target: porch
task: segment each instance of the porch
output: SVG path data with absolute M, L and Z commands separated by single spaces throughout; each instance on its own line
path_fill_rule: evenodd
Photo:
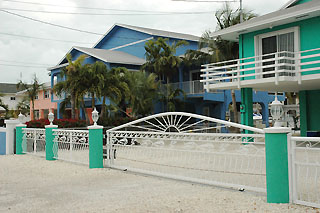
M 201 71 L 204 73 L 200 76 L 203 78 L 200 82 L 204 82 L 204 89 L 208 91 L 219 89 L 229 89 L 252 88 L 258 91 L 270 91 L 297 92 L 303 90 L 313 90 L 320 89 L 319 78 L 320 80 L 320 48 L 296 52 L 284 51 L 233 60 L 203 65 Z

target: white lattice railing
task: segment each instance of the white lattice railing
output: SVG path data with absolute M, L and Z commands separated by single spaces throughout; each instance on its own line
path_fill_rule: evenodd
M 114 168 L 125 169 L 137 172 L 195 182 L 234 188 L 243 188 L 254 191 L 265 192 L 265 151 L 263 130 L 255 128 L 203 116 L 187 113 L 174 112 L 170 113 L 163 113 L 151 116 L 111 129 L 106 132 L 107 144 L 107 166 Z M 215 133 L 221 125 L 232 126 L 232 127 L 246 129 L 259 134 L 247 134 Z
M 29 128 L 23 128 L 22 148 L 22 152 L 24 153 L 33 154 L 45 157 L 46 153 L 45 148 L 46 141 L 45 140 L 45 129 Z
M 83 164 L 89 164 L 89 134 L 88 130 L 70 130 L 54 129 L 53 132 L 54 137 L 53 150 L 54 158 L 56 159 Z
M 241 88 L 242 82 L 248 81 L 252 81 L 253 85 L 257 79 L 272 79 L 277 86 L 280 80 L 283 80 L 279 77 L 290 77 L 290 81 L 297 82 L 299 85 L 305 76 L 320 73 L 320 59 L 319 61 L 320 53 L 319 54 L 320 48 L 308 50 L 296 52 L 285 51 L 238 59 L 203 65 L 201 71 L 204 73 L 200 76 L 203 77 L 204 88 L 208 90 L 211 89 L 219 89 L 222 84 Z M 288 81 L 288 78 L 284 79 Z
M 293 201 L 296 203 L 315 207 L 320 208 L 320 137 L 291 137 L 292 170 L 293 190 L 292 192 L 293 196 Z

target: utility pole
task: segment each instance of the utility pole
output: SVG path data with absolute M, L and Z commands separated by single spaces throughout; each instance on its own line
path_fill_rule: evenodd
M 244 22 L 243 21 L 243 17 L 242 4 L 242 0 L 240 0 L 240 23 Z

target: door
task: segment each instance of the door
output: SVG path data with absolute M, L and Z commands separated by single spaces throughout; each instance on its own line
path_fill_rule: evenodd
M 271 54 L 277 52 L 277 36 L 270 36 L 272 37 L 263 38 L 262 41 L 262 55 L 270 54 L 271 55 L 263 56 L 262 59 L 263 60 L 275 58 L 275 54 Z M 263 70 L 261 71 L 266 72 L 275 71 L 275 67 L 273 66 L 274 67 L 263 68 Z M 272 61 L 264 62 L 261 64 L 264 66 L 266 66 L 275 64 L 275 62 L 273 59 Z M 274 77 L 276 75 L 272 73 L 273 74 L 264 74 L 263 77 L 264 78 Z
M 294 58 L 295 44 L 294 46 L 295 40 L 295 36 L 294 32 L 288 32 L 286 33 L 281 33 L 275 34 L 271 36 L 266 37 L 262 37 L 260 41 L 261 43 L 261 55 L 270 54 L 266 56 L 262 56 L 262 60 L 271 59 L 276 57 L 280 59 L 263 62 L 261 66 L 276 65 L 271 67 L 263 68 L 261 72 L 268 72 L 278 70 L 280 69 L 279 76 L 294 76 L 294 73 L 290 71 L 295 69 L 294 62 L 295 64 Z M 275 77 L 275 73 L 269 73 L 267 74 L 263 74 L 263 78 Z M 277 67 L 276 64 L 284 64 Z

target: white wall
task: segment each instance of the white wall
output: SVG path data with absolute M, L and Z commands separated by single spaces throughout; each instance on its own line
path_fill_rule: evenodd
M 17 108 L 17 104 L 21 101 L 23 100 L 24 96 L 20 95 L 22 94 L 17 95 L 16 93 L 5 93 L 4 92 L 3 97 L 0 97 L 4 104 L 8 105 L 9 109 L 11 110 L 15 110 Z M 11 100 L 11 97 L 15 97 L 15 100 Z

